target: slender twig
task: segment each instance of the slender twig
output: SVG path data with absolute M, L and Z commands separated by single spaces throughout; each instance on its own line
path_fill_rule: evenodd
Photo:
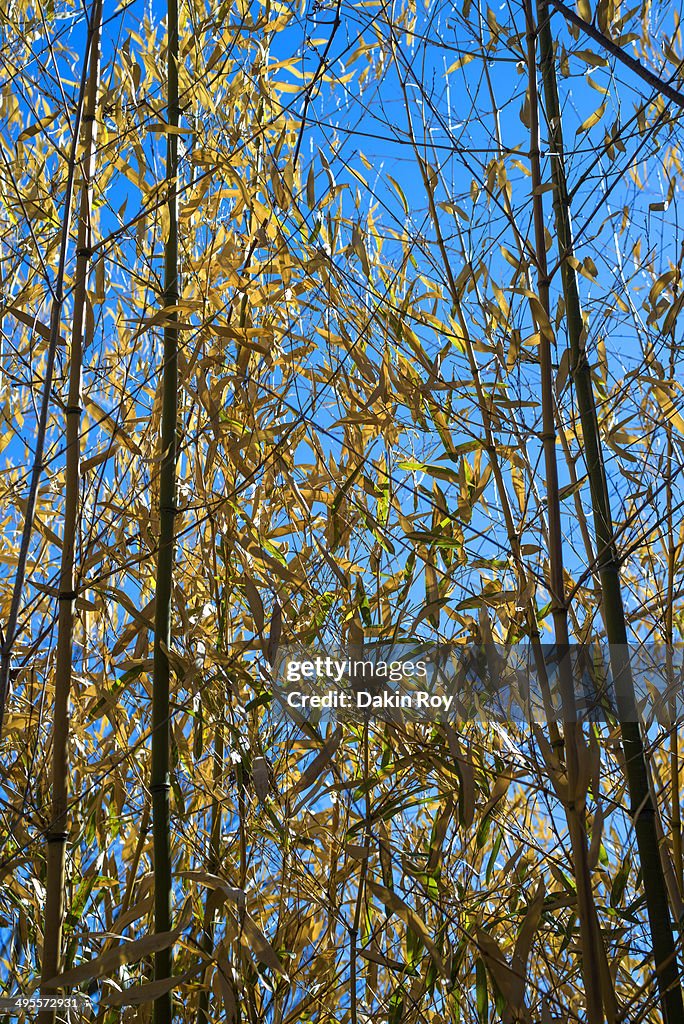
M 670 738 L 670 767 L 672 791 L 671 800 L 671 818 L 674 870 L 680 898 L 684 892 L 684 871 L 682 851 L 682 829 L 680 799 L 679 730 L 677 722 L 677 697 L 675 687 L 673 659 L 674 629 L 674 591 L 676 567 L 676 547 L 674 529 L 673 490 L 673 463 L 674 459 L 673 426 L 669 418 L 666 423 L 667 442 L 666 453 L 667 464 L 665 471 L 666 493 L 667 569 L 665 615 L 666 671 L 668 688 L 670 693 L 670 706 L 672 718 L 672 728 Z M 675 380 L 675 342 L 673 337 L 670 343 L 669 380 Z
M 519 594 L 526 594 L 524 607 L 530 640 L 539 676 L 542 693 L 547 710 L 552 747 L 559 748 L 563 741 L 552 713 L 536 609 L 522 553 L 520 532 L 516 528 L 515 521 L 507 493 L 496 442 L 492 412 L 492 399 L 487 398 L 467 318 L 463 309 L 460 292 L 451 266 L 432 189 L 429 181 L 425 162 L 420 155 L 413 127 L 406 85 L 400 80 L 408 122 L 408 132 L 412 142 L 426 193 L 437 242 L 448 284 L 450 296 L 464 342 L 469 367 L 475 388 L 477 403 L 485 436 L 485 448 L 490 464 L 503 515 L 507 539 L 516 569 Z
M 335 13 L 330 34 L 323 52 L 320 56 L 318 67 L 305 91 L 304 105 L 300 121 L 300 125 L 293 155 L 292 164 L 296 167 L 307 121 L 309 107 L 313 97 L 314 89 L 324 74 L 328 63 L 328 57 L 336 34 L 341 24 L 341 0 L 337 0 Z
M 548 0 L 571 24 L 576 26 L 608 52 L 615 57 L 636 74 L 656 91 L 671 100 L 679 106 L 684 108 L 684 94 L 645 66 L 639 61 L 625 51 L 592 24 L 586 21 L 569 8 L 560 0 Z
M 211 819 L 207 867 L 208 873 L 217 874 L 220 862 L 220 847 L 222 820 L 222 807 L 219 795 L 224 771 L 224 711 L 220 708 L 215 722 L 213 751 Z M 203 931 L 201 942 L 205 952 L 210 958 L 214 949 L 215 923 L 215 912 L 211 904 L 211 891 L 206 898 Z M 197 1024 L 210 1024 L 210 967 L 205 974 L 204 983 L 200 991 L 198 1001 Z M 215 594 L 218 611 L 218 634 L 217 651 L 222 655 L 225 650 L 225 625 L 228 600 L 227 586 L 222 594 Z M 214 553 L 216 549 L 216 532 L 212 529 Z M 214 583 L 218 578 L 216 564 L 214 564 Z M 232 980 L 227 980 L 227 984 L 232 985 Z M 226 693 L 226 704 L 230 695 Z
M 100 65 L 100 27 L 103 0 L 95 0 L 90 24 L 88 84 L 84 115 L 84 151 L 81 163 L 82 176 L 78 222 L 73 322 L 69 360 L 69 387 L 66 411 L 66 457 L 64 526 L 61 556 L 52 753 L 52 805 L 50 826 L 46 834 L 47 850 L 47 871 L 44 949 L 42 963 L 42 990 L 49 996 L 56 988 L 45 984 L 59 973 L 64 912 L 65 868 L 67 839 L 69 703 L 73 670 L 73 623 L 77 584 L 75 556 L 79 517 L 81 391 L 87 280 L 91 250 L 92 208 L 96 134 L 96 112 Z M 39 1016 L 40 1024 L 54 1024 L 55 1009 L 44 1009 Z
M 72 203 L 83 112 L 86 96 L 91 54 L 95 38 L 96 17 L 91 17 L 87 36 L 71 145 L 63 207 L 62 228 L 56 277 L 51 289 L 52 303 L 42 394 L 38 420 L 33 462 L 16 571 L 13 584 L 10 610 L 5 630 L 5 638 L 0 651 L 0 740 L 2 735 L 8 692 L 12 653 L 17 636 L 17 626 L 26 575 L 26 570 L 43 462 L 55 361 L 59 339 L 62 310 L 65 298 L 64 283 L 72 217 Z M 94 0 L 93 12 L 100 1 Z

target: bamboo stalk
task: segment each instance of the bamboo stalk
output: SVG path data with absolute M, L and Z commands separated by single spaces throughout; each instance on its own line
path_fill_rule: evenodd
M 66 448 L 64 524 L 60 572 L 58 630 L 55 677 L 55 697 L 52 750 L 52 804 L 49 829 L 46 834 L 47 854 L 46 905 L 41 977 L 41 993 L 48 997 L 59 991 L 59 984 L 50 984 L 61 969 L 66 849 L 67 839 L 69 704 L 73 666 L 73 621 L 77 582 L 75 554 L 79 515 L 80 457 L 80 424 L 86 288 L 91 253 L 93 185 L 97 129 L 96 114 L 100 69 L 100 41 L 102 1 L 95 0 L 91 15 L 87 56 L 88 80 L 82 120 L 84 128 L 80 205 L 78 218 L 73 320 L 69 361 L 69 387 L 66 411 Z M 44 1009 L 39 1014 L 40 1024 L 54 1024 L 55 1009 Z
M 213 751 L 211 824 L 207 870 L 210 874 L 217 874 L 220 866 L 220 846 L 222 822 L 222 808 L 219 793 L 221 789 L 224 771 L 224 740 L 223 713 L 220 712 L 215 725 Z M 210 957 L 213 952 L 215 939 L 215 912 L 209 909 L 212 892 L 208 891 L 205 907 L 205 916 L 202 940 L 202 948 Z M 210 1024 L 210 992 L 209 985 L 210 969 L 206 970 L 204 978 L 204 984 L 199 994 L 197 1018 L 197 1024 Z M 227 606 L 227 591 L 224 591 L 223 599 L 217 601 L 219 613 L 218 650 L 223 654 L 224 644 L 225 615 Z M 226 707 L 230 698 L 230 693 L 226 692 Z
M 146 798 L 141 818 L 138 824 L 139 832 L 138 840 L 130 863 L 127 867 L 127 883 L 123 898 L 117 914 L 117 921 L 121 919 L 130 907 L 137 878 L 138 869 L 142 855 L 148 836 L 150 813 L 150 803 Z M 101 1004 L 94 1024 L 103 1024 L 111 1008 L 105 1004 Z M 120 941 L 120 935 L 113 933 L 104 943 L 102 949 L 103 953 L 110 949 Z
M 598 569 L 601 582 L 613 677 L 616 682 L 618 709 L 632 814 L 644 886 L 660 999 L 666 1024 L 684 1024 L 684 1011 L 666 886 L 658 846 L 654 806 L 648 780 L 648 772 L 638 718 L 627 644 L 628 639 L 620 579 L 620 561 L 614 537 L 609 495 L 590 370 L 584 345 L 584 329 L 576 275 L 571 262 L 574 250 L 565 168 L 561 119 L 548 6 L 546 0 L 537 0 L 542 77 L 549 125 L 554 208 L 571 357 L 571 372 L 578 404 L 594 519 Z
M 153 814 L 154 884 L 155 898 L 155 934 L 171 931 L 172 872 L 170 842 L 170 775 L 169 764 L 170 742 L 170 673 L 169 650 L 171 639 L 173 569 L 174 558 L 178 398 L 177 307 L 179 296 L 178 241 L 178 136 L 174 129 L 178 127 L 180 114 L 178 92 L 178 59 L 179 41 L 177 0 L 167 0 L 167 120 L 168 124 L 166 166 L 168 233 L 164 250 L 164 281 L 163 306 L 166 311 L 163 338 L 161 453 L 159 503 L 160 530 L 157 565 L 153 660 L 151 791 Z M 154 1024 L 172 1024 L 172 996 L 170 991 L 154 1000 Z M 168 947 L 155 953 L 154 976 L 157 981 L 170 978 L 172 970 L 172 948 Z
M 136 823 L 139 830 L 138 840 L 132 860 L 128 866 L 127 871 L 128 877 L 124 896 L 119 909 L 119 917 L 123 915 L 129 908 L 133 895 L 134 888 L 137 880 L 137 873 L 143 850 L 148 837 L 150 813 L 150 802 L 146 799 L 141 819 Z M 106 943 L 102 950 L 107 950 L 109 944 Z
M 674 588 L 676 568 L 676 549 L 673 518 L 673 469 L 674 449 L 672 433 L 673 427 L 669 418 L 666 423 L 667 441 L 666 496 L 667 542 L 667 594 L 665 612 L 666 669 L 667 683 L 671 695 L 670 704 L 672 719 L 670 739 L 671 809 L 671 820 L 674 870 L 680 897 L 684 894 L 684 864 L 682 854 L 682 829 L 680 801 L 679 752 L 679 737 L 677 719 L 677 700 L 675 690 L 673 658 L 674 628 Z M 672 381 L 675 375 L 674 340 L 672 338 L 669 369 L 669 377 Z
M 684 920 L 684 905 L 680 892 L 676 871 L 675 862 L 666 839 L 660 815 L 655 815 L 655 821 L 661 859 L 671 909 L 674 919 L 679 924 L 680 934 Z M 653 762 L 650 766 L 649 782 L 651 786 L 652 798 L 657 806 L 657 793 L 666 791 L 664 786 L 657 763 Z
M 602 993 L 600 963 L 605 956 L 593 897 L 588 855 L 586 824 L 586 792 L 579 792 L 580 750 L 587 756 L 585 742 L 578 722 L 569 652 L 568 610 L 565 592 L 563 561 L 563 544 L 556 450 L 556 434 L 552 360 L 553 335 L 550 310 L 550 282 L 547 265 L 539 138 L 539 109 L 537 89 L 536 28 L 531 0 L 525 0 L 528 82 L 530 109 L 530 153 L 532 198 L 539 300 L 544 317 L 538 317 L 542 416 L 542 440 L 544 452 L 548 517 L 551 607 L 556 645 L 560 659 L 560 673 L 568 796 L 565 809 L 573 856 L 582 949 L 581 969 L 585 987 L 587 1024 L 602 1024 L 604 1003 L 611 1019 L 615 1019 L 615 1001 L 613 992 Z
M 582 968 L 585 975 L 591 970 L 593 980 L 591 1003 L 599 1021 L 603 1020 L 602 1003 L 609 1023 L 613 1024 L 618 1015 L 613 982 L 601 934 L 597 911 L 592 897 L 586 845 L 586 829 L 582 824 L 583 811 L 571 796 L 565 807 L 566 819 L 577 862 L 575 866 L 580 914 L 584 919 L 584 933 L 589 937 L 588 954 L 594 962 L 590 968 L 583 961 Z M 481 380 L 476 357 L 441 233 L 439 221 L 422 160 L 418 156 L 424 183 L 454 305 L 459 321 L 478 398 L 492 471 L 500 500 L 508 539 L 518 572 L 520 591 L 527 590 L 527 581 L 520 545 L 520 536 L 516 531 L 495 444 L 492 421 Z M 530 596 L 525 607 L 530 640 L 543 696 L 546 702 L 549 692 L 543 649 L 533 601 Z M 570 794 L 574 792 L 578 775 L 577 740 L 571 730 L 577 728 L 575 723 L 566 731 L 565 742 L 570 740 L 573 749 L 569 756 L 568 778 L 574 780 L 574 785 L 567 788 Z M 552 714 L 549 702 L 547 711 L 552 748 L 561 749 L 564 743 Z M 551 427 L 555 434 L 553 396 L 550 392 Z M 567 708 L 566 720 L 573 721 L 572 708 Z M 567 651 L 567 608 L 564 633 Z M 563 659 L 563 671 L 567 666 L 567 659 Z M 564 579 L 560 562 L 560 580 Z M 601 997 L 597 1006 L 596 991 Z M 409 133 L 413 136 L 409 119 Z
M 49 332 L 42 392 L 36 435 L 33 464 L 29 484 L 16 573 L 14 579 L 10 609 L 4 633 L 0 632 L 0 739 L 2 734 L 7 699 L 13 646 L 16 640 L 30 544 L 42 470 L 55 361 L 65 296 L 64 282 L 72 216 L 72 203 L 77 159 L 87 87 L 91 54 L 95 36 L 95 25 L 99 25 L 100 17 L 96 12 L 101 6 L 101 0 L 93 0 L 89 23 L 70 152 L 64 202 L 63 220 L 57 270 L 54 283 L 50 288 L 52 297 Z
M 670 82 L 657 75 L 602 32 L 592 23 L 579 16 L 561 0 L 550 0 L 554 7 L 572 24 L 588 35 L 591 39 L 624 64 L 633 72 L 640 77 L 658 94 L 663 95 L 680 107 L 684 108 L 684 94 Z
M 211 827 L 207 865 L 207 871 L 212 874 L 216 874 L 220 866 L 220 846 L 222 819 L 221 802 L 218 795 L 223 775 L 224 745 L 223 722 L 219 719 L 215 725 L 212 779 L 213 794 L 211 812 Z M 214 950 L 215 912 L 208 909 L 211 892 L 208 892 L 202 940 L 202 948 L 210 957 Z M 209 984 L 209 969 L 205 974 L 205 982 L 199 994 L 197 1024 L 209 1024 L 210 1019 L 209 1006 L 210 993 Z

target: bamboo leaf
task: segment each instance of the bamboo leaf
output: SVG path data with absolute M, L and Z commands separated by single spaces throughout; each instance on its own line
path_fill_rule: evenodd
M 445 968 L 443 960 L 429 929 L 420 916 L 411 908 L 393 891 L 373 881 L 368 881 L 369 888 L 374 895 L 383 902 L 387 909 L 395 913 L 415 932 L 420 936 L 421 940 L 430 954 L 434 964 L 440 974 L 445 977 Z
M 131 1006 L 137 1006 L 156 999 L 160 996 L 167 994 L 184 984 L 191 975 L 191 972 L 186 972 L 180 976 L 162 979 L 127 988 L 119 992 L 111 992 L 101 995 L 101 1001 L 104 1005 L 116 1007 Z
M 607 100 L 583 122 L 577 130 L 575 134 L 580 134 L 588 131 L 598 123 L 602 118 L 607 108 Z
M 132 941 L 120 944 L 100 956 L 89 961 L 60 975 L 46 980 L 48 986 L 74 986 L 89 982 L 114 972 L 118 967 L 137 961 L 150 954 L 170 948 L 181 934 L 182 928 L 178 927 L 172 931 L 149 935 Z

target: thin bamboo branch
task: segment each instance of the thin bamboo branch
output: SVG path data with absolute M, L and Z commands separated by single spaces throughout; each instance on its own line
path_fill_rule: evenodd
M 127 868 L 127 882 L 119 913 L 120 917 L 129 909 L 137 879 L 137 873 L 143 850 L 147 841 L 149 828 L 150 810 L 150 800 L 146 798 L 141 819 L 137 824 L 139 831 L 138 841 L 131 861 Z
M 553 331 L 551 326 L 549 277 L 547 264 L 539 138 L 539 109 L 537 89 L 537 61 L 536 28 L 531 0 L 525 0 L 529 103 L 530 107 L 530 157 L 535 246 L 540 312 L 536 315 L 539 336 L 542 418 L 542 442 L 544 451 L 548 516 L 551 607 L 556 645 L 559 654 L 563 713 L 568 797 L 565 808 L 573 855 L 582 948 L 581 967 L 585 985 L 587 1024 L 603 1024 L 603 1005 L 613 1021 L 616 1014 L 614 992 L 602 992 L 600 962 L 605 957 L 593 896 L 588 857 L 586 826 L 586 791 L 580 791 L 580 750 L 585 759 L 588 755 L 577 714 L 569 652 L 568 611 L 565 592 L 563 561 L 563 545 L 556 451 L 556 434 L 552 360 Z
M 66 452 L 64 525 L 60 571 L 58 629 L 55 680 L 55 698 L 52 749 L 52 805 L 49 828 L 46 834 L 47 850 L 46 902 L 41 991 L 45 997 L 59 991 L 59 986 L 46 984 L 61 971 L 66 851 L 67 838 L 69 705 L 73 667 L 73 622 L 77 583 L 75 556 L 79 517 L 80 460 L 80 421 L 86 290 L 91 250 L 93 187 L 97 130 L 96 115 L 100 70 L 100 41 L 103 0 L 95 0 L 89 26 L 87 58 L 88 80 L 83 116 L 84 132 L 79 216 L 78 220 L 73 320 L 69 360 L 69 386 L 66 410 Z M 54 1024 L 55 1009 L 44 1009 L 39 1014 L 40 1024 Z
M 350 1024 L 358 1024 L 358 1004 L 357 980 L 358 960 L 358 939 L 361 921 L 361 915 L 366 894 L 366 885 L 368 858 L 364 857 L 361 861 L 359 869 L 359 878 L 353 920 L 348 929 L 350 942 Z M 370 840 L 370 832 L 372 817 L 370 794 L 367 788 L 365 795 L 363 845 L 367 850 Z M 363 780 L 367 783 L 369 776 L 369 749 L 368 722 L 365 721 L 362 738 L 363 760 Z
M 595 565 L 595 558 L 593 542 L 590 535 L 586 512 L 582 502 L 582 498 L 580 493 L 579 480 L 567 437 L 567 430 L 563 427 L 560 417 L 560 410 L 557 405 L 557 414 L 560 426 L 559 433 L 570 484 L 573 488 L 573 502 L 575 510 L 575 516 L 579 526 L 585 551 L 587 565 Z M 596 598 L 601 615 L 603 615 L 603 604 L 599 581 L 595 581 L 596 593 Z
M 679 922 L 680 930 L 684 919 L 684 904 L 681 897 L 676 874 L 675 863 L 665 836 L 660 815 L 656 815 L 655 820 L 660 852 L 664 875 L 674 919 Z M 649 779 L 653 801 L 657 804 L 657 792 L 664 793 L 666 788 L 662 781 L 657 763 L 655 761 L 651 763 L 651 770 Z
M 682 853 L 682 835 L 679 756 L 679 731 L 677 721 L 677 700 L 675 688 L 673 657 L 674 631 L 674 589 L 676 569 L 676 547 L 674 531 L 673 500 L 673 476 L 674 450 L 671 420 L 666 421 L 667 440 L 666 455 L 667 462 L 665 478 L 666 484 L 667 576 L 667 596 L 665 608 L 665 629 L 667 685 L 671 695 L 670 704 L 672 719 L 670 739 L 671 809 L 671 819 L 674 871 L 680 897 L 684 894 L 684 865 Z M 671 344 L 669 375 L 670 380 L 675 380 L 675 343 L 673 337 Z
M 585 333 L 576 274 L 571 262 L 574 249 L 565 168 L 561 115 L 547 0 L 537 0 L 542 77 L 549 125 L 554 207 L 571 355 L 571 372 L 578 404 L 594 519 L 598 566 L 602 589 L 613 679 L 616 683 L 618 707 L 631 807 L 643 880 L 660 997 L 666 1024 L 684 1024 L 684 1011 L 666 886 L 659 852 L 654 806 L 649 785 L 648 772 L 638 718 L 627 643 L 628 638 L 620 580 L 620 560 L 614 537 L 609 495 L 590 369 L 584 343 Z
M 163 353 L 161 448 L 159 507 L 160 530 L 157 565 L 153 660 L 151 793 L 152 798 L 155 900 L 155 934 L 171 931 L 172 873 L 170 842 L 170 660 L 175 523 L 178 396 L 178 348 L 177 307 L 179 296 L 178 196 L 178 128 L 180 116 L 178 88 L 179 33 L 177 0 L 168 0 L 167 11 L 167 142 L 166 171 L 168 234 L 165 242 L 163 307 L 165 311 Z M 173 1014 L 171 991 L 154 1000 L 154 1024 L 171 1024 Z M 155 953 L 154 976 L 157 981 L 168 979 L 172 972 L 172 948 L 168 947 Z
M 218 796 L 223 775 L 224 747 L 223 721 L 220 717 L 215 724 L 212 778 L 212 788 L 213 792 L 211 812 L 211 828 L 209 844 L 209 855 L 207 861 L 207 871 L 212 874 L 217 874 L 220 864 L 220 845 L 222 821 L 221 802 Z M 211 892 L 209 892 L 205 907 L 205 916 L 202 939 L 202 947 L 209 957 L 214 953 L 215 911 L 210 908 Z M 210 1019 L 209 1004 L 210 994 L 208 969 L 205 975 L 204 984 L 199 993 L 197 1024 L 209 1024 Z
M 80 137 L 95 30 L 100 20 L 96 13 L 102 0 L 93 0 L 88 29 L 72 137 L 63 207 L 62 229 L 55 282 L 51 286 L 52 302 L 41 403 L 39 410 L 34 454 L 17 565 L 12 591 L 10 610 L 0 651 L 0 741 L 2 737 L 5 710 L 7 704 L 12 652 L 18 633 L 18 621 L 26 575 L 26 570 L 36 508 L 38 490 L 42 471 L 51 393 L 63 306 L 65 300 L 64 283 L 72 217 L 72 203 Z
M 121 920 L 130 907 L 136 883 L 138 879 L 137 874 L 143 851 L 148 839 L 150 816 L 150 802 L 146 793 L 143 812 L 138 824 L 139 834 L 131 862 L 127 866 L 127 880 L 125 892 L 117 916 L 117 921 Z M 104 943 L 102 949 L 103 953 L 110 949 L 120 941 L 120 937 L 116 932 L 117 922 L 114 922 L 114 932 Z M 102 1024 L 111 1008 L 105 1004 L 101 1004 L 94 1024 Z
M 217 874 L 220 866 L 220 846 L 222 822 L 222 804 L 219 796 L 224 772 L 224 712 L 220 712 L 215 724 L 213 751 L 211 824 L 207 870 L 211 874 Z M 215 938 L 215 911 L 211 909 L 211 892 L 208 892 L 205 907 L 205 915 L 202 940 L 202 947 L 209 957 L 213 954 Z M 197 1024 L 210 1024 L 210 994 L 209 981 L 211 967 L 205 973 L 204 984 L 199 993 L 197 1020 Z M 227 605 L 227 589 L 217 601 L 219 616 L 218 649 L 221 654 L 224 650 L 225 620 Z M 228 705 L 229 693 L 226 693 L 226 706 Z M 214 536 L 214 551 L 216 544 L 215 531 Z
M 684 107 L 684 94 L 679 90 L 647 68 L 639 61 L 616 44 L 592 24 L 588 22 L 569 8 L 560 0 L 548 0 L 571 24 L 579 28 L 592 39 L 646 82 L 656 93 L 665 96 L 680 107 Z
M 521 538 L 516 526 L 505 484 L 495 437 L 491 404 L 487 400 L 467 318 L 464 313 L 460 294 L 450 262 L 425 163 L 419 152 L 413 127 L 406 87 L 400 80 L 407 116 L 408 132 L 421 174 L 428 201 L 431 219 L 436 233 L 437 243 L 447 279 L 449 292 L 459 324 L 475 389 L 478 409 L 481 417 L 485 438 L 484 448 L 490 463 L 497 493 L 500 501 L 508 541 L 516 570 L 519 594 L 525 594 L 524 605 L 527 627 L 539 676 L 542 695 L 547 707 L 552 748 L 559 748 L 563 741 L 553 715 L 548 697 L 549 692 L 536 608 L 532 595 L 521 549 Z

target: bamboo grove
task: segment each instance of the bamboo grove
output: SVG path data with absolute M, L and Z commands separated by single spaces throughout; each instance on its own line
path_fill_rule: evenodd
M 0 516 L 0 838 L 0 967 L 4 1020 L 265 1024 L 682 1024 L 684 873 L 680 800 L 683 552 L 682 243 L 677 202 L 681 184 L 682 42 L 678 11 L 660 1 L 627 9 L 615 0 L 527 0 L 494 8 L 473 0 L 446 6 L 439 0 L 248 0 L 12 3 L 0 8 Z M 547 721 L 497 721 L 475 716 L 432 722 L 307 720 L 278 713 L 272 687 L 284 647 L 363 649 L 389 637 L 393 643 L 529 646 L 541 666 L 544 646 L 607 645 L 620 696 L 613 714 L 580 724 L 566 657 L 560 660 L 561 710 Z M 642 697 L 627 646 L 659 652 L 666 705 Z

